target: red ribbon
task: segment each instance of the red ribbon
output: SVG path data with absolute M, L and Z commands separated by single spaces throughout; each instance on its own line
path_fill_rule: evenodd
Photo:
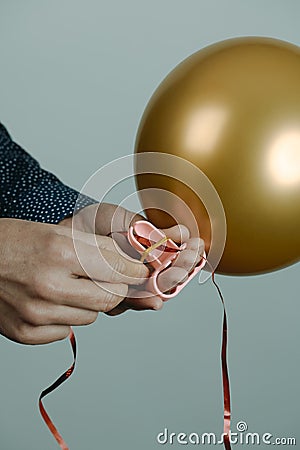
M 223 439 L 225 450 L 231 450 L 230 439 L 231 408 L 230 401 L 230 387 L 227 360 L 227 318 L 225 304 L 221 290 L 215 280 L 215 273 L 213 270 L 212 275 L 212 281 L 216 288 L 222 303 L 223 309 L 223 327 L 222 334 L 221 357 L 223 392 L 224 410 L 223 408 L 224 416 L 224 424 Z M 73 363 L 68 370 L 61 375 L 55 382 L 41 393 L 39 399 L 39 408 L 42 416 L 46 424 L 61 448 L 63 450 L 69 450 L 69 448 L 53 423 L 43 406 L 42 399 L 58 387 L 70 377 L 74 370 L 76 362 L 76 340 L 72 328 L 69 337 L 74 358 Z M 174 251 L 166 247 L 164 251 Z M 147 240 L 147 245 L 151 244 L 151 242 Z
M 226 450 L 231 450 L 230 439 L 231 408 L 230 395 L 230 386 L 228 370 L 227 355 L 227 317 L 224 299 L 221 291 L 218 285 L 215 280 L 215 272 L 212 272 L 212 281 L 216 288 L 222 303 L 223 309 L 223 327 L 222 334 L 221 357 L 222 376 L 223 390 L 224 414 L 224 425 L 223 436 L 224 446 Z
M 74 370 L 76 362 L 76 355 L 77 351 L 75 335 L 71 327 L 70 335 L 69 333 L 69 338 L 73 354 L 74 360 L 73 358 L 73 363 L 68 370 L 61 375 L 51 386 L 42 391 L 39 398 L 39 406 L 40 412 L 46 424 L 61 448 L 63 450 L 69 450 L 69 448 L 47 413 L 43 405 L 42 399 L 50 393 L 57 388 L 71 376 Z

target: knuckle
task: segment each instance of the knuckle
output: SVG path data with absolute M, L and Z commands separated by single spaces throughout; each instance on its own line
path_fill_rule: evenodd
M 120 274 L 123 275 L 126 273 L 126 264 L 124 260 L 120 257 L 116 255 L 116 256 L 113 257 L 111 263 L 112 277 L 112 281 L 118 280 L 120 276 Z
M 102 312 L 106 313 L 113 309 L 116 305 L 117 303 L 113 294 L 105 294 L 104 298 L 103 298 L 101 310 Z
M 39 298 L 45 300 L 43 299 L 47 299 L 48 295 L 48 287 L 46 282 L 40 278 L 34 281 L 34 289 L 35 293 L 38 297 Z
M 61 249 L 61 236 L 51 231 L 45 236 L 44 243 L 44 250 L 48 257 L 51 256 L 57 256 Z
M 61 296 L 63 288 L 61 284 L 58 281 L 56 271 L 44 269 L 39 272 L 36 272 L 33 276 L 31 284 L 31 293 L 34 298 L 42 300 L 47 300 L 52 302 L 56 302 L 56 299 Z
M 33 302 L 25 302 L 22 306 L 21 310 L 21 314 L 22 318 L 26 323 L 38 326 L 38 325 L 42 325 L 42 318 L 40 312 L 40 310 L 35 306 Z
M 129 284 L 141 284 L 145 282 L 145 280 L 149 274 L 149 272 L 146 266 L 146 265 L 143 264 L 139 262 L 130 262 L 129 264 L 127 274 L 129 278 L 130 276 Z
M 27 324 L 23 322 L 20 322 L 15 331 L 15 340 L 20 343 L 29 345 L 33 343 L 34 339 L 33 341 L 32 331 L 31 327 Z
M 53 232 L 49 232 L 45 239 L 44 248 L 45 253 L 50 260 L 57 262 L 58 259 L 63 260 L 68 260 L 72 257 L 74 252 L 73 247 L 64 236 L 57 234 Z
M 112 254 L 109 261 L 109 266 L 110 276 L 110 280 L 117 283 L 124 279 L 124 277 L 128 277 L 127 283 L 132 284 L 137 284 L 141 282 L 146 278 L 148 274 L 148 270 L 145 265 L 137 261 L 136 262 L 128 258 L 121 256 L 117 254 Z
M 128 289 L 127 285 L 121 284 L 117 286 L 114 292 L 112 290 L 108 289 L 103 289 L 101 307 L 101 311 L 105 313 L 109 312 L 110 311 L 118 305 L 126 296 Z
M 139 278 L 143 279 L 148 276 L 148 271 L 147 267 L 143 264 L 139 263 L 132 263 L 133 267 L 134 265 L 135 275 L 138 279 Z
M 57 289 L 54 280 L 52 280 L 50 273 L 46 272 L 47 273 L 40 273 L 35 274 L 33 282 L 33 285 L 34 291 L 38 298 L 42 299 L 43 300 L 52 300 L 55 298 Z

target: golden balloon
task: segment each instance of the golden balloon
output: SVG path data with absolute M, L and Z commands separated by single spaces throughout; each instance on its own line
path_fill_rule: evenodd
M 224 207 L 227 224 L 227 236 L 225 250 L 216 272 L 233 275 L 263 273 L 283 267 L 300 260 L 300 48 L 294 45 L 270 38 L 248 37 L 227 40 L 210 46 L 192 55 L 176 67 L 164 80 L 151 98 L 142 118 L 136 140 L 136 153 L 157 152 L 180 156 L 197 166 L 209 179 L 216 189 Z M 192 211 L 208 251 L 210 246 L 212 227 L 205 206 L 190 188 L 177 180 L 163 175 L 143 174 L 136 177 L 137 189 L 157 188 L 172 192 L 182 199 Z M 149 219 L 158 227 L 165 227 L 175 223 L 168 213 L 161 211 L 160 196 L 154 198 L 155 207 L 146 211 Z

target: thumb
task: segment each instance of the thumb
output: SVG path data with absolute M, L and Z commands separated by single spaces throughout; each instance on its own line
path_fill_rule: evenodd
M 101 203 L 98 207 L 95 219 L 95 229 L 97 234 L 103 235 L 107 235 L 114 232 L 124 232 L 128 231 L 131 224 L 139 220 L 144 220 L 146 219 L 142 216 L 117 205 L 105 203 Z

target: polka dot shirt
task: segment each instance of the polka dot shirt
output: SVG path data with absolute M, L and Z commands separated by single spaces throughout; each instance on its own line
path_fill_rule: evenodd
M 17 218 L 32 221 L 50 223 L 58 223 L 64 218 L 71 215 L 75 210 L 75 205 L 77 210 L 97 201 L 82 195 L 73 189 L 65 185 L 54 175 L 42 169 L 37 161 L 33 158 L 23 149 L 13 141 L 4 126 L 0 122 L 0 218 Z

